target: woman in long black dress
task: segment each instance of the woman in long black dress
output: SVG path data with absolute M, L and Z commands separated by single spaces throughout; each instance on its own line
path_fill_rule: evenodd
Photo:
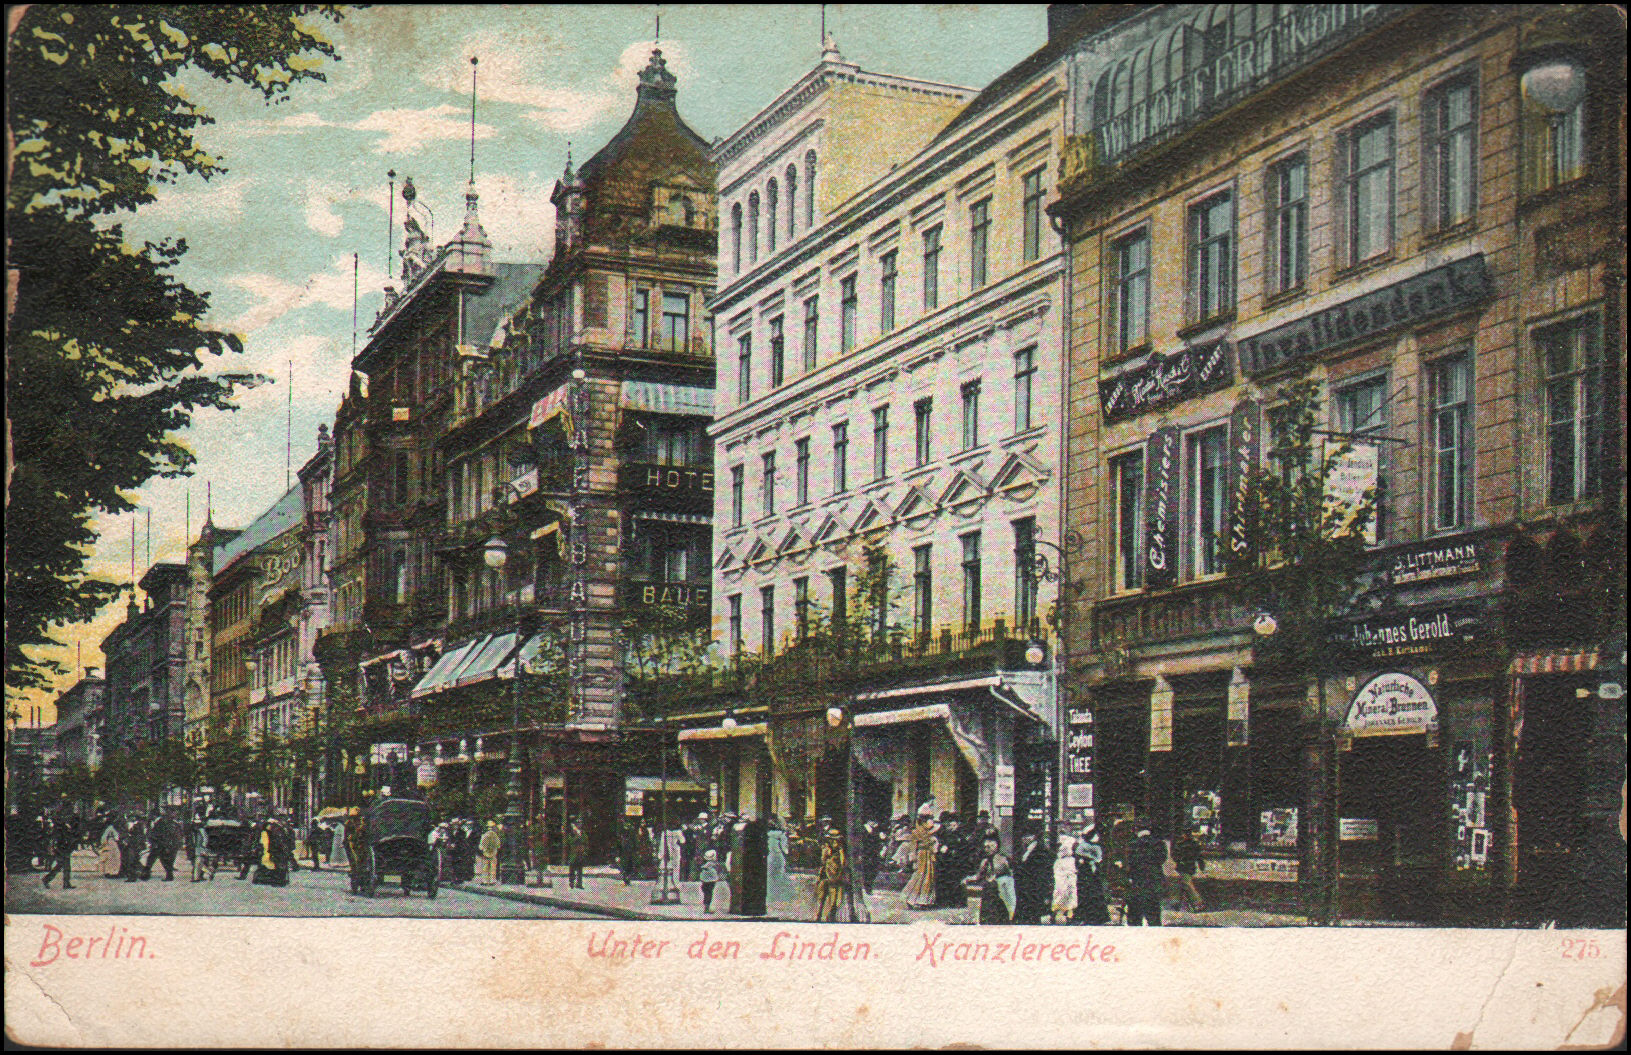
M 1084 830 L 1075 845 L 1077 873 L 1077 906 L 1071 923 L 1083 925 L 1101 925 L 1110 923 L 1110 919 L 1101 871 L 1103 852 L 1099 829 L 1095 824 Z

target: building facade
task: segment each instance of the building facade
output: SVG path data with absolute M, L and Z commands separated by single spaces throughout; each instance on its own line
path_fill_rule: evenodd
M 1065 195 L 1055 211 L 1066 225 L 1071 287 L 1065 517 L 1087 542 L 1073 575 L 1092 625 L 1070 642 L 1069 713 L 1080 724 L 1097 820 L 1139 817 L 1168 837 L 1194 829 L 1206 851 L 1208 882 L 1226 897 L 1301 904 L 1317 918 L 1353 915 L 1453 921 L 1499 918 L 1579 918 L 1584 873 L 1602 864 L 1603 789 L 1624 781 L 1624 702 L 1595 701 L 1604 641 L 1624 626 L 1624 31 L 1612 15 L 1525 5 L 1450 9 L 1380 5 L 1177 5 L 1152 8 L 1106 28 L 1076 61 Z M 1333 625 L 1322 670 L 1277 663 L 1274 631 L 1299 613 L 1248 610 L 1227 572 L 1247 515 L 1236 497 L 1258 467 L 1275 472 L 1285 394 L 1297 379 L 1314 383 L 1322 438 L 1349 448 L 1329 495 L 1375 494 L 1369 565 Z M 1584 91 L 1547 91 L 1575 77 Z
M 967 815 L 986 809 L 1008 837 L 1020 817 L 1047 824 L 1055 765 L 1052 588 L 1038 572 L 1039 554 L 1058 567 L 1063 255 L 1044 208 L 1053 199 L 1065 126 L 1065 58 L 1087 21 L 1055 17 L 1048 44 L 982 91 L 863 71 L 829 42 L 816 68 L 716 148 L 723 222 L 714 326 L 724 356 L 712 430 L 717 470 L 712 636 L 728 666 L 720 691 L 692 708 L 679 735 L 692 775 L 718 788 L 719 808 L 747 815 L 886 821 L 926 805 Z
M 94 668 L 85 668 L 80 679 L 57 697 L 54 724 L 56 745 L 62 767 L 82 766 L 94 768 L 101 763 L 100 744 L 104 705 L 104 680 Z
M 447 472 L 442 555 L 447 576 L 441 656 L 413 688 L 422 758 L 435 763 L 438 782 L 475 791 L 502 787 L 515 766 L 532 842 L 539 853 L 559 859 L 566 826 L 574 815 L 583 819 L 592 857 L 611 857 L 630 776 L 656 770 L 657 740 L 626 734 L 624 667 L 630 656 L 651 658 L 655 633 L 706 621 L 712 469 L 705 429 L 712 405 L 713 366 L 706 298 L 713 286 L 716 221 L 708 146 L 678 115 L 676 80 L 656 50 L 638 81 L 634 109 L 624 127 L 579 169 L 569 166 L 550 197 L 556 212 L 556 247 L 547 268 L 515 271 L 526 284 L 523 304 L 501 298 L 502 314 L 485 316 L 437 447 Z
M 208 590 L 210 627 L 211 701 L 208 722 L 242 732 L 253 741 L 268 733 L 283 735 L 282 714 L 287 705 L 288 657 L 275 655 L 271 644 L 287 640 L 290 624 L 288 613 L 268 610 L 267 603 L 283 595 L 277 584 L 286 582 L 299 566 L 299 534 L 303 527 L 302 495 L 298 486 L 292 487 L 243 530 L 219 534 L 211 556 L 213 572 Z M 271 727 L 274 709 L 279 717 L 278 731 Z M 207 523 L 205 534 L 215 534 Z
M 105 663 L 103 753 L 182 735 L 185 715 L 184 701 L 185 665 L 184 639 L 187 593 L 187 566 L 173 563 L 156 563 L 144 575 L 138 584 L 146 601 L 139 607 L 133 595 L 127 604 L 126 619 L 101 643 Z

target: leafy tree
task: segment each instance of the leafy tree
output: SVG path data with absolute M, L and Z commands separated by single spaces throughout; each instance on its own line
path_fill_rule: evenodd
M 1268 459 L 1245 475 L 1234 498 L 1236 535 L 1225 543 L 1228 580 L 1236 598 L 1258 617 L 1259 640 L 1253 665 L 1297 672 L 1313 680 L 1322 726 L 1306 761 L 1312 798 L 1303 829 L 1311 867 L 1305 893 L 1311 918 L 1328 923 L 1335 915 L 1335 836 L 1331 787 L 1331 738 L 1323 727 L 1326 710 L 1326 683 L 1343 658 L 1332 631 L 1355 603 L 1367 564 L 1366 532 L 1376 513 L 1375 488 L 1366 491 L 1355 505 L 1338 502 L 1330 494 L 1331 480 L 1354 447 L 1345 437 L 1331 435 L 1320 425 L 1322 404 L 1316 382 L 1300 377 L 1280 387 L 1270 419 Z
M 63 668 L 38 653 L 54 643 L 51 626 L 88 620 L 117 596 L 118 586 L 85 573 L 86 548 L 96 542 L 91 516 L 132 510 L 128 492 L 156 476 L 184 476 L 195 459 L 177 435 L 200 409 L 232 409 L 234 391 L 259 380 L 251 374 L 203 372 L 206 360 L 243 349 L 240 338 L 204 324 L 209 297 L 190 289 L 173 274 L 187 247 L 182 239 L 131 245 L 113 215 L 154 201 L 156 187 L 188 177 L 211 178 L 226 168 L 197 143 L 194 132 L 213 119 L 187 97 L 180 80 L 189 70 L 250 87 L 277 103 L 297 81 L 324 78 L 319 67 L 336 52 L 320 28 L 343 13 L 332 5 L 152 6 L 33 5 L 17 9 L 6 49 L 8 116 L 12 141 L 6 214 L 8 249 L 7 399 L 13 460 L 6 519 L 27 529 L 9 533 L 6 565 L 5 660 L 7 692 L 42 687 Z

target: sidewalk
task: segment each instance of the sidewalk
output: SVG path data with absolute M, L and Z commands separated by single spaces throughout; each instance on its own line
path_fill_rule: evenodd
M 814 875 L 794 873 L 789 877 L 796 889 L 793 898 L 768 903 L 766 917 L 734 916 L 725 911 L 729 904 L 729 885 L 723 881 L 716 886 L 712 914 L 703 914 L 700 883 L 680 883 L 681 901 L 679 905 L 654 905 L 650 903 L 656 880 L 636 880 L 625 886 L 616 870 L 592 867 L 585 872 L 584 889 L 567 888 L 565 869 L 550 872 L 553 888 L 522 888 L 511 885 L 487 887 L 472 882 L 458 887 L 465 892 L 556 907 L 571 908 L 616 918 L 640 921 L 754 920 L 767 921 L 810 922 L 814 915 Z M 906 906 L 899 891 L 878 889 L 866 899 L 874 923 L 934 922 L 953 925 L 974 923 L 972 908 L 958 907 L 915 909 Z M 1281 927 L 1306 925 L 1305 917 L 1250 910 L 1227 910 L 1199 913 L 1169 910 L 1162 913 L 1165 926 Z

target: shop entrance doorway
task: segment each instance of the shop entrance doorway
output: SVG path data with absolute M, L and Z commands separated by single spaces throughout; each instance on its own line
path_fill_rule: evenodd
M 1147 763 L 1149 739 L 1149 705 L 1147 689 L 1141 699 L 1135 698 L 1122 706 L 1103 699 L 1094 709 L 1094 745 L 1093 774 L 1098 818 L 1101 824 L 1107 824 L 1114 818 L 1124 816 L 1148 817 Z
M 1437 887 L 1445 844 L 1444 763 L 1440 750 L 1429 746 L 1427 734 L 1357 737 L 1349 750 L 1339 752 L 1338 827 L 1342 914 L 1351 917 L 1432 922 L 1439 914 Z
M 1572 676 L 1527 677 L 1523 685 L 1523 715 L 1513 780 L 1513 805 L 1516 815 L 1517 884 L 1513 896 L 1512 916 L 1526 922 L 1556 921 L 1568 925 L 1578 922 L 1583 908 L 1582 867 L 1587 856 L 1589 832 L 1581 800 L 1587 779 L 1587 752 L 1591 731 L 1591 700 L 1576 698 L 1576 688 L 1594 688 L 1595 682 Z

